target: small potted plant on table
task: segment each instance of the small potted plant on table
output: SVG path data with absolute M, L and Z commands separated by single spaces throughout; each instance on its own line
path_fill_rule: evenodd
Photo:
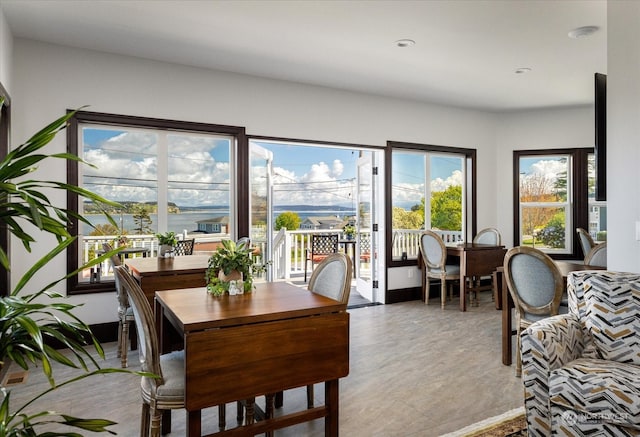
M 158 257 L 170 257 L 174 247 L 177 243 L 177 238 L 174 231 L 170 231 L 163 234 L 156 234 L 156 238 L 158 239 L 159 248 L 158 253 Z
M 230 291 L 230 285 L 232 290 L 236 288 L 238 293 L 251 292 L 253 285 L 254 264 L 252 247 L 245 243 L 236 243 L 230 240 L 224 240 L 221 245 L 212 255 L 209 260 L 208 267 L 205 274 L 205 279 L 208 291 L 212 294 L 218 296 Z

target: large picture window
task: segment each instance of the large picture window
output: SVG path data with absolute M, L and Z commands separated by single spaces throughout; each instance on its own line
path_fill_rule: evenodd
M 113 245 L 125 245 L 132 249 L 131 256 L 155 256 L 158 249 L 156 233 L 174 232 L 180 238 L 196 238 L 196 245 L 209 246 L 223 239 L 236 238 L 238 210 L 236 174 L 238 137 L 244 138 L 242 129 L 220 126 L 106 115 L 80 112 L 70 127 L 69 148 L 89 165 L 72 164 L 69 181 L 122 205 L 109 211 L 117 225 L 110 224 L 97 206 L 89 202 L 80 203 L 75 199 L 74 208 L 94 225 L 74 224 L 78 238 L 76 247 L 69 256 L 69 269 L 74 269 L 101 253 L 104 242 Z M 101 266 L 100 272 L 82 271 L 74 280 L 70 290 L 99 290 L 112 287 L 113 275 L 107 266 Z
M 557 149 L 555 150 L 514 151 L 514 181 L 515 187 L 514 214 L 515 244 L 535 247 L 557 258 L 580 258 L 581 254 L 576 236 L 576 227 L 587 229 L 595 240 L 606 240 L 606 203 L 595 201 L 595 192 L 596 180 L 593 149 Z
M 389 178 L 391 198 L 390 213 L 386 220 L 391 223 L 390 254 L 390 263 L 400 265 L 405 262 L 414 263 L 418 256 L 419 234 L 426 229 L 433 230 L 441 235 L 446 244 L 465 240 L 468 233 L 474 233 L 473 207 L 474 203 L 473 174 L 475 150 L 436 146 L 401 143 L 393 143 L 390 152 L 391 169 Z

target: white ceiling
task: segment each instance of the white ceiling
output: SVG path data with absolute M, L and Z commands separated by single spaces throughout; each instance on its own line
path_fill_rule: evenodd
M 59 44 L 213 69 L 228 71 L 355 91 L 493 111 L 592 104 L 594 72 L 606 73 L 606 0 L 597 0 L 385 1 L 292 1 L 192 1 L 0 0 L 0 5 L 14 36 Z M 570 39 L 567 34 L 571 29 L 589 25 L 599 26 L 600 30 L 588 38 Z M 414 47 L 399 48 L 393 43 L 403 37 L 417 41 Z M 519 67 L 528 67 L 533 70 L 527 74 L 513 73 Z

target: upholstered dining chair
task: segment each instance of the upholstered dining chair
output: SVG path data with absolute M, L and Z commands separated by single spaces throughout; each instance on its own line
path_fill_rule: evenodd
M 123 292 L 127 295 L 133 312 L 138 334 L 141 371 L 151 373 L 158 376 L 158 378 L 142 376 L 141 381 L 141 395 L 143 400 L 140 436 L 158 437 L 170 432 L 170 419 L 163 423 L 162 416 L 165 411 L 184 408 L 185 393 L 184 388 L 185 376 L 184 351 L 176 351 L 166 354 L 160 354 L 160 346 L 156 329 L 154 313 L 143 291 L 124 266 L 116 266 L 115 273 Z M 219 405 L 218 409 L 219 419 L 219 427 L 224 430 L 226 417 L 225 405 Z
M 186 240 L 178 240 L 174 247 L 174 255 L 177 256 L 192 255 L 193 253 L 195 243 L 195 239 L 188 239 Z
M 476 234 L 472 241 L 475 244 L 488 244 L 497 246 L 501 246 L 501 234 L 496 228 L 484 228 Z M 470 304 L 477 306 L 478 304 L 478 291 L 482 291 L 491 290 L 495 298 L 496 294 L 493 285 L 492 278 L 489 278 L 489 285 L 481 286 L 482 277 L 478 276 L 475 276 L 468 279 L 470 282 L 469 288 L 472 290 L 474 297 Z
M 607 267 L 607 242 L 603 242 L 595 245 L 587 254 L 584 260 L 584 264 L 591 266 Z
M 459 280 L 460 268 L 458 265 L 446 265 L 447 255 L 446 247 L 441 237 L 433 231 L 427 230 L 420 235 L 419 245 L 425 268 L 426 281 L 424 301 L 427 305 L 429 300 L 430 279 L 439 279 L 441 283 L 441 307 L 444 309 L 446 301 L 446 287 L 447 281 Z
M 350 293 L 352 273 L 353 268 L 351 259 L 345 253 L 335 253 L 327 256 L 316 268 L 311 275 L 308 288 L 311 292 L 325 296 L 342 303 L 346 311 Z M 307 396 L 308 408 L 313 408 L 314 404 L 314 385 L 307 385 Z
M 507 251 L 504 261 L 504 273 L 507 285 L 515 307 L 517 337 L 516 358 L 516 367 L 515 372 L 516 376 L 521 376 L 521 355 L 520 338 L 521 332 L 537 321 L 558 314 L 560 305 L 564 290 L 563 277 L 553 260 L 545 253 L 535 248 L 523 246 L 517 246 Z
M 576 232 L 578 236 L 581 247 L 583 252 L 583 256 L 586 257 L 591 250 L 596 244 L 591 236 L 585 229 L 581 228 L 576 228 Z
M 321 262 L 329 255 L 338 252 L 339 246 L 339 234 L 311 234 L 311 248 L 306 250 L 304 274 L 304 281 L 307 282 L 307 267 L 309 262 L 311 262 L 311 268 L 313 273 L 314 265 Z
M 126 292 L 122 292 L 119 282 L 119 278 L 115 273 L 116 267 L 121 265 L 122 263 L 119 255 L 115 254 L 110 257 L 110 261 L 114 275 L 115 286 L 118 303 L 118 321 L 119 319 L 117 341 L 118 345 L 117 352 L 117 356 L 121 358 L 121 367 L 125 369 L 128 365 L 128 351 L 129 347 L 128 342 L 130 334 L 130 326 L 134 319 L 133 312 L 129 305 L 128 298 Z M 112 245 L 103 242 L 103 249 L 105 253 L 113 251 Z

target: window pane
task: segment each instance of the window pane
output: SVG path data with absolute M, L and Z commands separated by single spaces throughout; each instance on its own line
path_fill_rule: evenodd
M 230 163 L 231 139 L 203 135 L 171 134 L 168 137 L 168 158 L 167 211 L 168 215 L 167 230 L 180 234 L 184 232 L 191 233 L 198 230 L 205 231 L 216 226 L 216 230 L 228 237 L 231 230 L 229 225 L 230 203 Z
M 463 196 L 464 165 L 465 157 L 457 154 L 437 153 L 426 151 L 392 151 L 392 217 L 393 223 L 392 260 L 415 259 L 418 254 L 418 238 L 422 229 L 431 229 L 442 235 L 444 241 L 448 243 L 463 240 L 464 205 Z
M 569 210 L 571 178 L 570 167 L 571 158 L 567 155 L 540 155 L 531 157 L 521 157 L 519 164 L 520 177 L 519 182 L 520 218 L 520 241 L 522 245 L 529 245 L 550 252 L 559 252 L 566 253 L 570 252 L 573 243 L 572 234 L 567 231 L 571 229 L 572 218 Z
M 606 202 L 595 201 L 596 172 L 595 169 L 595 154 L 589 154 L 588 159 L 588 184 L 589 214 L 589 226 L 588 231 L 594 240 L 598 242 L 606 241 L 607 233 L 607 213 Z

